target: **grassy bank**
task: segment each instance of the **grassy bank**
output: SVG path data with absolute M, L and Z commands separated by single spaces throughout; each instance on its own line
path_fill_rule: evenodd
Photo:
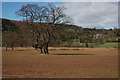
M 118 43 L 104 43 L 106 44 L 101 44 L 96 47 L 102 47 L 106 48 L 109 47 L 114 48 L 118 48 Z
M 116 42 L 106 42 L 108 43 L 101 44 L 89 43 L 89 47 L 100 47 L 103 48 L 101 47 L 106 48 L 118 48 L 118 43 Z M 84 43 L 80 43 L 80 41 L 78 40 L 73 40 L 66 42 L 63 44 L 62 45 L 62 46 L 69 47 L 86 47 L 86 44 Z

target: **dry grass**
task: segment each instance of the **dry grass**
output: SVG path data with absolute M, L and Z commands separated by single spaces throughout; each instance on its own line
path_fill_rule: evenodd
M 50 54 L 48 55 L 43 55 L 39 54 L 39 51 L 36 51 L 32 48 L 15 48 L 15 50 L 13 51 L 9 49 L 8 51 L 5 51 L 5 48 L 3 48 L 3 53 L 2 51 L 3 59 L 3 77 L 16 78 L 116 78 L 118 74 L 118 50 L 114 48 L 70 48 L 60 47 L 54 48 L 56 47 L 50 47 L 49 50 Z

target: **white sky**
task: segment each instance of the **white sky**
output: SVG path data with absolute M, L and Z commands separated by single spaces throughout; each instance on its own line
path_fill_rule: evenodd
M 116 2 L 112 3 L 114 2 L 70 2 L 68 3 L 69 2 L 63 4 L 63 7 L 64 5 L 67 9 L 66 8 L 65 13 L 71 17 L 72 18 L 73 18 L 75 26 L 76 25 L 77 25 L 89 28 L 95 28 L 93 27 L 100 28 L 109 28 L 114 27 L 119 25 L 117 25 L 118 23 L 118 3 Z

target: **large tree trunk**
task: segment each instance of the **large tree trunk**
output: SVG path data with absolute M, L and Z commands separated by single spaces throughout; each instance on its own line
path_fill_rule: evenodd
M 43 53 L 42 48 L 41 46 L 40 51 L 41 49 L 41 53 Z
M 37 36 L 36 39 L 36 44 L 38 44 L 39 40 L 39 36 Z
M 48 49 L 48 43 L 46 43 L 44 47 L 44 52 L 45 54 L 49 54 Z
M 46 53 L 49 54 L 48 49 L 48 44 L 46 44 Z

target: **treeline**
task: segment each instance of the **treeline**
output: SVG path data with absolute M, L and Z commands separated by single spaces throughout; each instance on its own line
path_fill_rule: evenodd
M 103 44 L 107 42 L 118 42 L 118 38 L 120 37 L 119 31 L 120 29 L 114 28 L 116 29 L 98 29 L 92 28 L 94 29 L 87 28 L 83 28 L 79 26 L 71 25 L 59 24 L 55 24 L 55 28 L 56 27 L 53 33 L 52 34 L 49 46 L 69 46 L 69 42 L 68 45 L 66 42 L 68 42 L 72 41 L 77 40 L 81 43 L 85 43 L 87 48 L 88 47 L 90 47 L 87 45 L 91 43 L 95 45 L 99 44 Z M 18 47 L 18 46 L 20 47 L 24 47 L 31 46 L 36 43 L 36 36 L 32 31 L 30 25 L 24 21 L 14 21 L 6 19 L 2 19 L 2 46 L 12 47 L 13 50 L 15 46 Z M 40 34 L 43 30 L 44 32 L 44 29 L 49 28 L 50 30 L 52 24 L 40 23 L 42 24 L 36 23 L 34 21 L 34 25 L 40 28 Z M 42 41 L 41 42 L 42 44 Z

